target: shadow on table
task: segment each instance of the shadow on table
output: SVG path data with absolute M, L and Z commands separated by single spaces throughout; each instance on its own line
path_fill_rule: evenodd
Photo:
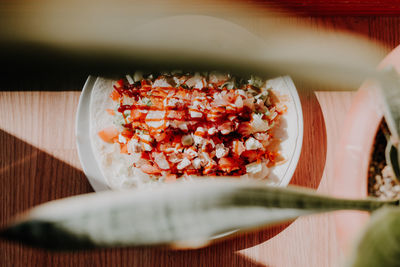
M 36 249 L 5 241 L 0 241 L 0 266 L 94 266 L 255 266 L 253 267 L 264 266 L 236 253 L 236 251 L 263 243 L 276 235 L 290 224 L 285 224 L 245 234 L 241 234 L 199 250 L 185 251 L 174 251 L 162 249 L 141 248 L 121 249 L 107 249 L 78 252 L 52 252 Z M 85 176 L 82 172 L 15 137 L 0 129 L 0 190 L 1 202 L 0 227 L 4 227 L 9 220 L 16 214 L 44 202 L 73 195 L 93 192 Z M 303 106 L 317 107 L 313 109 L 308 108 L 304 109 L 304 136 L 303 149 L 297 169 L 292 180 L 292 184 L 316 188 L 319 184 L 324 166 L 326 151 L 326 145 L 325 128 L 318 133 L 312 130 L 312 125 L 324 125 L 322 115 L 319 106 L 315 104 L 316 99 L 313 93 L 305 94 L 301 98 Z M 312 158 L 320 159 L 317 164 L 308 164 Z M 317 147 L 311 143 L 324 144 Z

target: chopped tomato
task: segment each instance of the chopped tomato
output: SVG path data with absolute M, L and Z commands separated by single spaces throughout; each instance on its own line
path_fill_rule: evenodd
M 225 135 L 233 131 L 233 123 L 231 122 L 228 122 L 224 123 L 218 127 L 218 130 L 222 132 L 221 133 Z
M 160 142 L 164 140 L 167 136 L 168 135 L 164 132 L 160 133 L 158 133 L 154 135 L 155 140 L 158 142 Z
M 262 157 L 262 151 L 254 150 L 245 150 L 241 155 L 241 157 L 246 159 L 250 162 L 254 162 L 255 161 L 261 157 Z
M 157 96 L 163 98 L 164 98 L 169 94 L 166 91 L 161 88 L 159 88 L 157 89 L 152 91 L 152 96 Z M 166 89 L 168 90 L 169 88 L 167 87 Z
M 116 82 L 116 86 L 119 88 L 122 88 L 124 85 L 124 81 L 125 80 L 121 79 Z
M 178 177 L 174 174 L 169 174 L 165 176 L 165 182 L 170 183 L 175 182 L 177 178 Z
M 246 150 L 244 144 L 240 141 L 234 141 L 232 144 L 232 151 L 235 155 L 239 156 Z
M 193 175 L 197 173 L 197 170 L 195 169 L 188 169 L 183 172 L 188 175 Z
M 128 154 L 127 145 L 128 144 L 122 144 L 120 148 L 120 153 L 124 154 Z
M 176 144 L 180 144 L 181 142 L 182 137 L 178 135 L 174 135 L 173 137 L 173 141 L 172 142 L 174 147 L 175 145 Z
M 115 111 L 112 109 L 106 109 L 106 112 L 110 115 L 114 116 L 115 115 Z
M 141 158 L 146 160 L 150 160 L 150 154 L 147 152 L 142 152 L 141 157 Z
M 115 139 L 116 138 L 117 138 L 119 133 L 117 129 L 113 126 L 106 128 L 102 130 L 98 133 L 99 137 L 104 141 L 108 143 L 113 143 Z
M 118 101 L 121 96 L 119 92 L 117 90 L 113 90 L 111 94 L 110 93 L 110 98 L 115 101 Z
M 159 107 L 163 107 L 164 103 L 163 105 L 163 97 L 152 97 L 151 100 L 152 105 Z
M 140 167 L 140 168 L 144 173 L 151 174 L 160 174 L 161 172 L 161 170 L 157 167 L 150 164 L 145 164 Z
M 142 110 L 136 109 L 132 110 L 131 112 L 130 119 L 131 117 L 132 121 L 141 121 L 145 120 L 145 119 L 147 115 L 148 114 L 140 111 Z
M 229 173 L 235 170 L 239 170 L 240 168 L 239 163 L 238 165 L 238 160 L 234 158 L 230 158 L 224 157 L 226 158 L 221 158 L 218 163 L 219 168 L 223 171 Z
M 132 130 L 126 129 L 128 130 L 123 130 L 121 133 L 121 135 L 129 139 L 133 137 L 133 133 Z
M 244 122 L 240 123 L 237 131 L 241 134 L 241 135 L 246 136 L 250 135 L 252 132 L 252 128 L 249 122 Z
M 185 111 L 175 110 L 169 110 L 167 113 L 166 118 L 173 120 L 175 120 L 173 119 L 179 120 L 185 117 Z
M 148 85 L 146 86 L 150 85 L 150 82 L 147 80 L 143 79 L 142 81 L 141 79 L 141 83 L 142 87 Z
M 186 97 L 188 93 L 188 91 L 184 89 L 180 89 L 182 90 L 178 90 L 178 92 L 174 95 L 177 97 L 182 98 L 186 98 Z
M 203 174 L 210 174 L 214 172 L 217 168 L 217 164 L 214 162 L 209 162 L 205 168 L 204 167 Z
M 280 154 L 276 151 L 267 151 L 265 155 L 265 157 L 269 159 L 271 163 L 272 162 L 273 163 L 283 160 L 283 159 Z
M 158 143 L 157 144 L 157 150 L 169 153 L 172 153 L 168 150 L 172 150 L 175 146 L 169 142 L 160 142 Z

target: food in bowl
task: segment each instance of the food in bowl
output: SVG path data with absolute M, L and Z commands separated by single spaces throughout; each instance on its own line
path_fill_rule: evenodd
M 91 137 L 93 150 L 110 187 L 115 188 L 138 187 L 179 180 L 189 180 L 205 176 L 234 176 L 240 178 L 251 178 L 260 179 L 267 178 L 270 168 L 285 161 L 279 150 L 280 138 L 276 133 L 280 126 L 281 117 L 285 114 L 287 97 L 268 85 L 267 81 L 254 76 L 242 78 L 222 73 L 192 73 L 174 72 L 142 75 L 139 71 L 115 82 L 108 80 L 98 80 L 92 93 L 90 108 Z

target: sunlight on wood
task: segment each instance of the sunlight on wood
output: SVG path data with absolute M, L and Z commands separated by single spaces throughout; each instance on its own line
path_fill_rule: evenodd
M 4 130 L 69 164 L 80 170 L 80 166 L 76 151 L 74 130 L 75 114 L 80 92 L 1 92 L 0 97 L 0 105 L 3 109 L 0 127 Z M 335 227 L 333 219 L 329 216 L 320 215 L 298 219 L 283 232 L 266 242 L 251 248 L 236 252 L 268 266 L 291 266 L 295 264 L 302 267 L 311 262 L 319 263 L 324 262 L 328 264 L 340 260 L 341 254 L 338 248 L 329 247 L 329 243 L 321 242 L 321 240 L 335 240 Z M 348 92 L 318 92 L 317 97 L 320 103 L 325 119 L 328 135 L 328 158 L 332 157 L 332 147 L 339 135 L 341 118 L 343 119 L 350 103 Z M 326 171 L 333 167 L 327 165 L 320 187 L 320 192 L 327 192 L 333 177 Z M 310 255 L 306 258 L 300 257 L 296 258 L 284 257 L 281 251 L 287 251 L 288 255 Z M 301 240 L 301 247 L 286 245 L 295 240 Z M 318 248 L 322 253 L 308 254 L 310 248 Z M 316 235 L 314 229 L 327 229 L 321 232 L 327 236 Z M 337 105 L 342 107 L 339 112 Z M 297 253 L 300 249 L 303 253 Z M 280 258 L 275 255 L 282 255 Z
M 0 92 L 0 129 L 57 158 L 77 169 L 81 170 L 81 166 L 77 154 L 75 140 L 75 115 L 80 93 L 81 92 Z
M 299 218 L 283 231 L 273 238 L 257 246 L 239 251 L 238 253 L 266 266 L 336 266 L 343 261 L 343 254 L 338 247 L 332 246 L 327 242 L 321 242 L 321 240 L 330 240 L 336 244 L 336 228 L 333 213 Z M 335 145 L 339 140 L 344 119 L 351 104 L 351 100 L 355 92 L 315 92 L 324 117 L 327 135 L 327 159 L 322 179 L 318 191 L 322 193 L 329 193 L 332 187 L 334 181 L 333 172 L 333 159 L 335 155 Z M 301 240 L 300 247 L 287 246 L 294 240 Z M 324 229 L 324 231 L 316 233 L 314 229 Z M 297 255 L 300 257 L 288 257 L 285 255 Z M 313 253 L 309 253 L 312 247 Z M 299 255 L 307 255 L 307 257 L 303 257 Z M 301 251 L 301 253 L 293 252 L 295 251 Z

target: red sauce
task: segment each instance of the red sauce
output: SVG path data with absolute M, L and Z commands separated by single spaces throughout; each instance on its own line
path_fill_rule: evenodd
M 124 118 L 126 123 L 122 125 L 127 129 L 121 134 L 129 139 L 134 138 L 152 147 L 152 151 L 142 152 L 141 158 L 149 161 L 156 166 L 152 156 L 152 152 L 163 152 L 168 160 L 169 155 L 182 153 L 169 153 L 165 148 L 189 148 L 189 146 L 184 147 L 181 142 L 183 136 L 193 132 L 195 136 L 207 139 L 208 143 L 201 150 L 212 154 L 216 147 L 210 143 L 221 144 L 230 149 L 225 162 L 232 163 L 231 166 L 218 166 L 216 158 L 209 164 L 198 169 L 191 168 L 178 170 L 177 165 L 169 161 L 170 167 L 169 172 L 178 176 L 185 174 L 206 175 L 242 175 L 246 173 L 246 164 L 265 158 L 273 162 L 277 156 L 275 152 L 251 151 L 238 156 L 238 148 L 233 146 L 233 141 L 245 141 L 245 136 L 238 132 L 238 126 L 249 122 L 252 118 L 253 110 L 246 106 L 239 108 L 232 104 L 239 95 L 235 95 L 233 90 L 224 89 L 231 98 L 227 97 L 230 105 L 214 107 L 210 110 L 203 107 L 193 107 L 192 97 L 201 102 L 211 104 L 214 100 L 214 94 L 222 92 L 217 85 L 207 86 L 203 83 L 203 89 L 187 89 L 183 87 L 162 87 L 152 88 L 150 81 L 146 80 L 132 84 L 128 84 L 121 79 L 114 86 L 115 91 L 121 96 L 118 111 Z M 154 141 L 148 141 L 138 136 L 136 130 L 147 131 Z M 158 118 L 147 118 L 147 114 L 154 111 L 165 111 L 165 116 Z M 187 130 L 167 126 L 168 122 L 178 124 L 186 123 Z M 123 105 L 123 95 L 134 99 L 134 105 Z M 174 98 L 177 100 L 175 105 L 165 106 L 163 101 L 169 101 Z M 222 134 L 221 126 L 234 129 L 227 134 Z M 159 127 L 149 127 L 148 122 L 163 122 Z M 216 133 L 210 135 L 207 131 L 213 127 L 217 129 Z M 126 119 L 124 112 L 129 110 L 133 115 Z M 201 117 L 192 117 L 191 112 L 201 113 Z M 148 103 L 140 103 L 139 99 L 147 99 Z M 247 88 L 256 89 L 249 84 Z M 199 127 L 203 127 L 204 131 L 199 131 Z

